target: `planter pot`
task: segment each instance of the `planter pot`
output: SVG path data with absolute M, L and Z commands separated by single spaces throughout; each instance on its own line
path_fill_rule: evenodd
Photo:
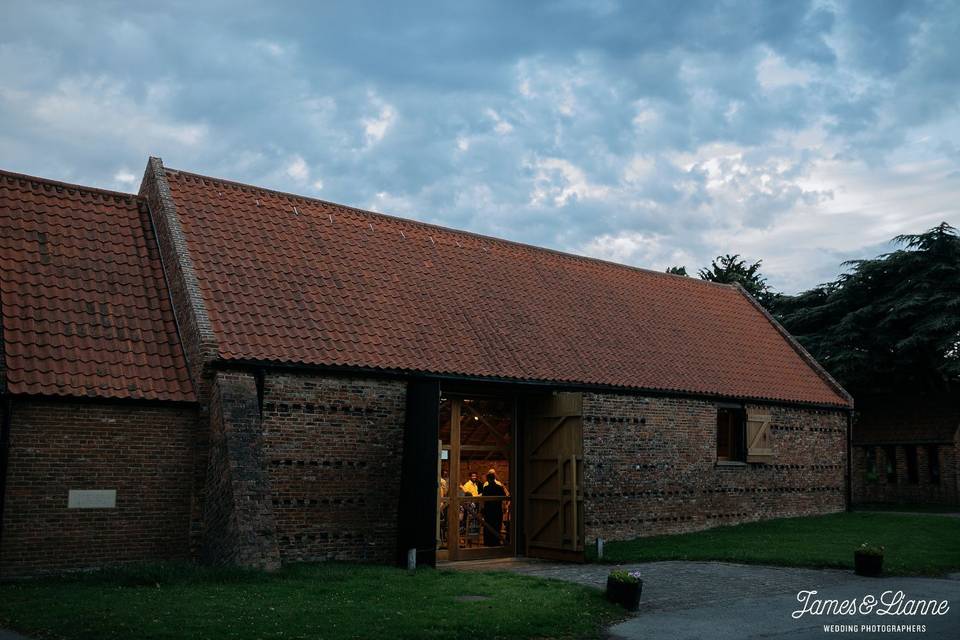
M 638 608 L 642 590 L 642 579 L 635 584 L 632 584 L 615 581 L 608 577 L 607 583 L 606 596 L 609 601 L 614 603 L 619 604 L 629 611 L 636 611 Z
M 875 577 L 880 576 L 882 569 L 883 559 L 883 555 L 867 554 L 859 552 L 855 552 L 855 573 L 862 576 Z

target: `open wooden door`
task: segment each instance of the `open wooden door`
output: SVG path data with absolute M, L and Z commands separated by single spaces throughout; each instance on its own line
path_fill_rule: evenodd
M 583 443 L 582 430 L 582 394 L 563 392 L 531 399 L 528 405 L 525 428 L 525 518 L 526 552 L 527 556 L 583 562 L 584 558 L 583 508 L 582 487 Z

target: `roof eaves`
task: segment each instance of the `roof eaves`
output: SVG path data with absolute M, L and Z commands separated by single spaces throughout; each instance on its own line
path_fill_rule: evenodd
M 522 385 L 551 386 L 582 390 L 593 390 L 599 392 L 627 392 L 633 394 L 648 394 L 660 396 L 676 396 L 701 398 L 715 400 L 734 400 L 740 402 L 753 402 L 765 404 L 799 406 L 827 410 L 848 410 L 848 406 L 841 402 L 829 403 L 774 396 L 748 395 L 730 395 L 725 393 L 679 388 L 639 386 L 571 379 L 526 378 L 509 376 L 483 376 L 450 371 L 341 364 L 323 364 L 287 359 L 262 359 L 243 357 L 221 357 L 210 364 L 215 367 L 227 368 L 239 366 L 263 367 L 307 371 L 332 371 L 344 373 L 406 377 L 411 376 L 423 376 L 481 382 L 491 382 Z

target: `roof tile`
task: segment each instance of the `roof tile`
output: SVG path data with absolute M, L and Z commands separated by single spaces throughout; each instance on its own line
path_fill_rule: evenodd
M 4 362 L 7 388 L 10 393 L 184 401 L 195 400 L 171 309 L 155 240 L 145 207 L 132 195 L 108 192 L 0 171 L 0 312 L 2 316 Z
M 547 250 L 168 169 L 167 176 L 223 359 L 360 367 L 535 381 L 548 381 L 847 406 L 849 400 L 739 289 Z

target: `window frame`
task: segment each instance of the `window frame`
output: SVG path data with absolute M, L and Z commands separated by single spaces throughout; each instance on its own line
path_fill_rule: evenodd
M 919 463 L 917 447 L 914 445 L 905 445 L 904 447 L 906 464 L 907 480 L 909 484 L 919 484 Z
M 884 471 L 884 476 L 887 484 L 897 484 L 896 445 L 887 445 L 883 447 L 884 451 L 885 466 Z
M 941 483 L 941 471 L 939 455 L 939 446 L 936 444 L 930 444 L 926 446 L 927 454 L 928 477 L 930 484 L 939 486 Z
M 746 465 L 747 452 L 746 439 L 746 409 L 743 404 L 733 403 L 717 403 L 716 407 L 715 428 L 715 460 L 718 465 L 728 465 L 735 466 Z M 724 414 L 736 416 L 736 424 L 727 424 L 728 436 L 727 455 L 720 456 L 721 416 Z
M 879 478 L 877 462 L 877 448 L 872 445 L 864 446 L 865 454 L 865 478 L 867 482 L 876 482 Z

